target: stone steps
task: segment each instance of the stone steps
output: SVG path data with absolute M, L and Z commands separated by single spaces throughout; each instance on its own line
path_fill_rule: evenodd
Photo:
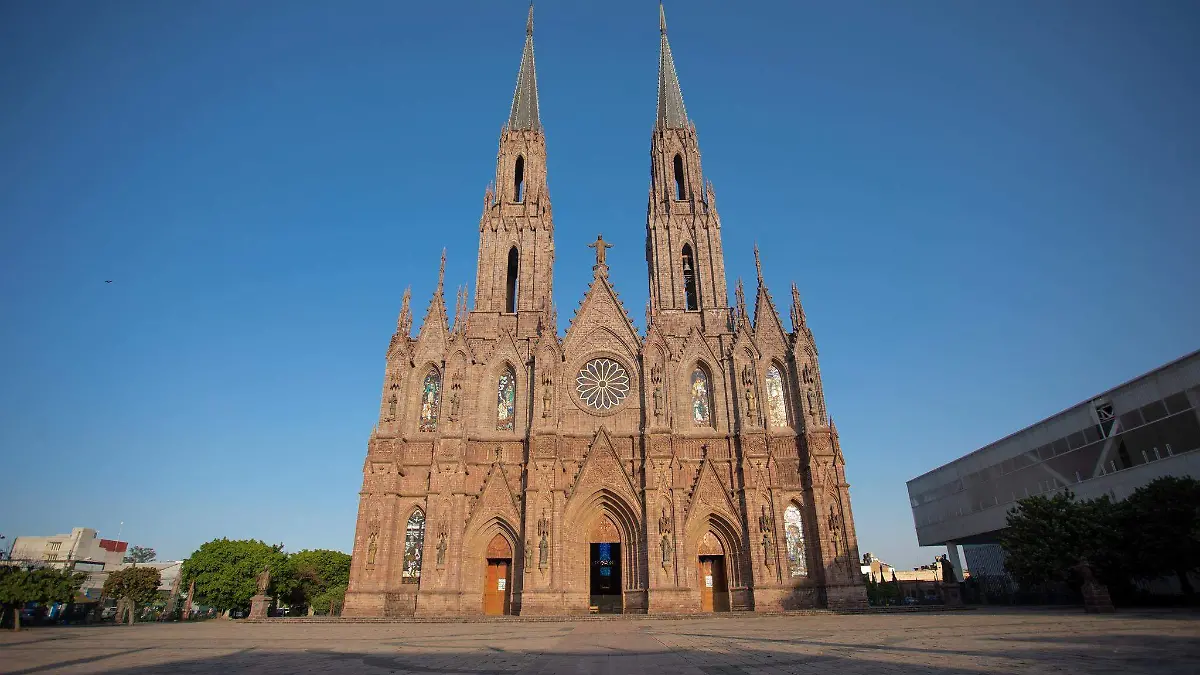
M 380 624 L 489 623 L 559 622 L 598 621 L 667 620 L 742 618 L 749 616 L 807 616 L 875 614 L 905 614 L 917 612 L 942 612 L 971 610 L 975 607 L 959 606 L 904 606 L 894 607 L 833 610 L 822 609 L 798 610 L 779 612 L 727 612 L 705 613 L 619 614 L 532 616 L 474 616 L 440 617 L 278 617 L 235 620 L 239 623 L 298 624 L 302 623 L 327 624 Z

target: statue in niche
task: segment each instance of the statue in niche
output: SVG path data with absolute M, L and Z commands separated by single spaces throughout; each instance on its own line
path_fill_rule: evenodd
M 394 421 L 396 417 L 397 404 L 398 400 L 396 394 L 393 393 L 388 400 L 388 409 L 385 421 Z
M 653 388 L 653 394 L 654 416 L 661 419 L 663 400 L 663 390 L 662 383 L 663 377 L 661 364 L 655 364 L 651 369 L 651 377 Z
M 533 563 L 532 559 L 533 555 L 532 547 L 529 546 L 527 541 L 524 545 L 524 573 L 528 574 L 531 571 Z
M 742 383 L 745 389 L 745 393 L 747 414 L 750 421 L 756 422 L 758 417 L 754 375 L 753 371 L 749 365 L 745 365 L 742 371 Z
M 771 531 L 773 528 L 773 520 L 769 514 L 765 502 L 761 508 L 761 513 L 759 519 L 759 530 L 765 533 Z
M 661 549 L 662 565 L 665 569 L 670 563 L 672 550 L 672 544 L 669 535 L 664 532 L 661 536 Z
M 460 390 L 461 392 L 461 371 L 456 370 L 452 379 L 450 399 L 449 419 L 452 421 L 458 421 L 461 401 Z
M 844 552 L 842 540 L 841 519 L 835 511 L 835 507 L 831 504 L 827 523 L 831 536 L 835 558 L 841 558 Z
M 545 373 L 542 380 L 543 386 L 543 391 L 542 404 L 543 402 L 542 415 L 543 418 L 548 418 L 551 412 L 552 394 L 552 378 L 549 373 Z
M 773 567 L 773 543 L 769 531 L 762 531 L 762 542 L 764 562 L 767 567 Z
M 367 565 L 374 565 L 377 551 L 377 535 L 373 533 L 369 535 L 367 549 Z
M 671 522 L 672 520 L 669 509 L 669 505 L 665 504 L 662 507 L 661 515 L 658 521 L 658 528 L 660 533 L 668 533 L 671 529 Z
M 538 565 L 540 569 L 545 569 L 548 564 L 549 549 L 550 521 L 546 516 L 545 509 L 542 515 L 538 522 L 539 546 L 539 561 Z
M 445 565 L 445 555 L 447 547 L 447 535 L 443 528 L 443 531 L 439 534 L 438 543 L 436 549 L 436 563 L 439 568 Z

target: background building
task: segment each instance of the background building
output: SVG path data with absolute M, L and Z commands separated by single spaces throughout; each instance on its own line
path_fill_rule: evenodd
M 1012 503 L 1025 497 L 1068 489 L 1084 500 L 1107 494 L 1115 500 L 1122 500 L 1137 488 L 1161 476 L 1200 476 L 1200 405 L 1200 350 L 1145 374 L 914 479 L 907 484 L 919 545 L 923 546 L 946 545 L 957 571 L 961 573 L 957 548 L 961 543 L 969 567 L 976 576 L 1004 577 L 1003 553 L 997 542 Z
M 64 568 L 73 563 L 85 562 L 111 569 L 121 564 L 128 547 L 128 542 L 99 538 L 96 530 L 89 528 L 73 528 L 69 534 L 61 534 L 50 536 L 20 536 L 15 539 L 11 553 L 12 560 L 19 561 L 40 562 L 52 567 Z

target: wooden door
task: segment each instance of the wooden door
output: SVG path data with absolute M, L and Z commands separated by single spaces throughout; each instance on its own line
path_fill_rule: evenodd
M 725 567 L 725 556 L 714 556 L 711 560 L 711 566 L 713 579 L 712 594 L 712 611 L 722 612 L 726 612 L 730 610 L 728 588 Z
M 714 608 L 714 586 L 715 582 L 713 574 L 713 558 L 710 556 L 701 556 L 699 559 L 698 569 L 701 601 L 701 612 L 712 612 Z
M 511 592 L 510 585 L 510 576 L 511 560 L 488 559 L 487 564 L 487 572 L 485 576 L 484 599 L 484 614 L 489 615 L 504 615 L 509 613 Z

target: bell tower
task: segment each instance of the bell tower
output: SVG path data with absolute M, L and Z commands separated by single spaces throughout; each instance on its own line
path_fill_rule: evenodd
M 660 57 L 658 75 L 657 115 L 651 141 L 651 179 L 647 217 L 647 256 L 651 310 L 658 316 L 668 313 L 696 312 L 704 322 L 721 320 L 728 315 L 728 301 L 720 227 L 712 185 L 703 178 L 695 126 L 688 119 L 667 36 L 665 13 L 660 3 Z
M 524 48 L 509 117 L 501 131 L 494 183 L 487 188 L 481 217 L 475 301 L 470 323 L 494 326 L 511 326 L 520 337 L 536 333 L 539 317 L 551 306 L 552 274 L 554 254 L 552 214 L 547 186 L 545 137 L 540 123 L 533 40 L 533 5 L 529 9 Z

